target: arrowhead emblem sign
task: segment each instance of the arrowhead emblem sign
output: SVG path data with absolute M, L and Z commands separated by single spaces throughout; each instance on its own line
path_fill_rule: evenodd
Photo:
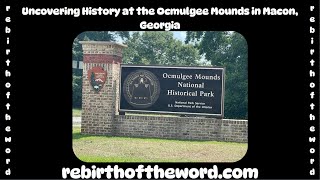
M 95 67 L 94 67 L 89 70 L 88 71 L 88 76 L 90 83 L 90 84 L 95 92 L 99 92 L 102 88 L 106 80 L 107 74 L 107 73 L 102 67 L 98 66 L 97 66 Z

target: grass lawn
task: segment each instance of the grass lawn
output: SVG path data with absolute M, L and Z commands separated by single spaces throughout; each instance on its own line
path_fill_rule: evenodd
M 81 160 L 87 162 L 234 162 L 240 160 L 245 154 L 247 150 L 247 143 L 234 143 L 210 141 L 194 141 L 174 140 L 170 140 L 151 138 L 136 138 L 120 137 L 94 136 L 84 135 L 80 134 L 80 127 L 73 127 L 73 150 L 76 156 Z
M 79 109 L 73 108 L 72 111 L 73 117 L 81 117 L 81 109 Z

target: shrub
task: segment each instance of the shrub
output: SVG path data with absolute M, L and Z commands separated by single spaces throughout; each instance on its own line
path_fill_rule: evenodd
M 73 80 L 72 84 L 73 92 L 72 97 L 73 95 L 73 108 L 81 108 L 82 106 L 82 76 L 77 76 L 73 75 Z

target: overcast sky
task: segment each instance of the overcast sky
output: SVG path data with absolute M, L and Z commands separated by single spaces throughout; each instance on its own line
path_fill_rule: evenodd
M 172 31 L 174 35 L 175 38 L 184 42 L 186 37 L 186 31 Z

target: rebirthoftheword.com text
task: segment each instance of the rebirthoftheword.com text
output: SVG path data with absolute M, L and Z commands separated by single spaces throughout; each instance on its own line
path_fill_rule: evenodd
M 82 164 L 81 168 L 62 168 L 62 178 L 65 179 L 69 178 L 76 179 L 102 179 L 100 178 L 115 179 L 123 178 L 130 179 L 140 179 L 144 178 L 151 179 L 170 179 L 179 178 L 188 179 L 186 178 L 197 179 L 199 178 L 204 179 L 232 179 L 258 179 L 258 168 L 226 168 L 219 175 L 218 167 L 214 164 L 212 168 L 182 168 L 184 169 L 176 168 L 169 168 L 165 169 L 161 168 L 157 165 L 153 166 L 149 165 L 145 167 L 144 165 L 138 165 L 137 169 L 131 168 L 121 168 L 117 165 L 113 166 L 109 165 L 105 168 L 100 168 L 93 165 L 89 168 Z

